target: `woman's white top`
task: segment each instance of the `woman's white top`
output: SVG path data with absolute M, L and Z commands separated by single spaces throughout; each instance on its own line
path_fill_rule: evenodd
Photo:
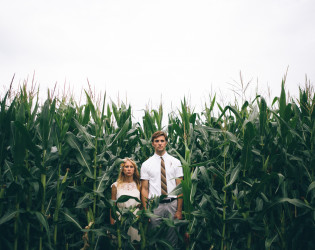
M 112 188 L 113 184 L 117 189 L 117 192 L 116 199 L 123 195 L 127 195 L 135 197 L 139 199 L 140 201 L 140 192 L 137 188 L 137 186 L 135 182 L 129 183 L 121 183 L 118 185 L 117 181 L 111 185 Z M 134 207 L 138 205 L 140 203 L 133 199 L 129 199 L 129 200 L 123 203 L 117 203 L 118 208 L 125 208 Z M 131 226 L 128 231 L 128 235 L 130 235 L 132 241 L 137 240 L 135 241 L 140 241 L 140 236 L 137 229 L 136 229 Z M 133 212 L 136 216 L 136 214 L 139 210 L 138 208 Z
M 119 186 L 117 182 L 114 182 L 111 187 L 114 185 L 117 189 L 117 193 L 116 198 L 117 200 L 120 196 L 125 195 L 132 196 L 138 198 L 140 201 L 140 192 L 137 188 L 137 186 L 135 182 L 127 183 L 120 183 Z M 140 203 L 133 199 L 129 199 L 129 200 L 123 203 L 117 203 L 118 207 L 121 208 L 125 208 L 137 206 Z

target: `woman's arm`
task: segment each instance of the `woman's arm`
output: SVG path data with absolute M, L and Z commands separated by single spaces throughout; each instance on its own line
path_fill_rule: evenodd
M 114 200 L 118 199 L 116 198 L 117 196 L 117 187 L 114 185 L 112 185 L 111 195 L 111 199 Z M 110 222 L 112 225 L 116 222 L 115 221 L 112 216 L 111 213 L 111 209 L 110 211 Z

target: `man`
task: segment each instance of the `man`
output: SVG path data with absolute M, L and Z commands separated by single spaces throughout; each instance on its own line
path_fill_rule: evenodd
M 169 195 L 177 185 L 179 185 L 183 176 L 183 172 L 180 161 L 167 153 L 166 148 L 168 138 L 166 133 L 162 131 L 158 131 L 153 134 L 151 139 L 152 145 L 155 151 L 154 155 L 152 156 L 142 164 L 140 176 L 141 180 L 141 198 L 144 208 L 146 209 L 148 199 L 155 196 L 159 196 L 163 194 L 168 195 L 165 199 L 161 201 L 158 207 L 154 210 L 154 214 L 159 215 L 157 216 L 168 218 L 170 213 L 174 219 L 182 219 L 182 209 L 183 199 L 176 199 L 176 196 L 171 196 Z M 168 234 L 168 239 L 174 247 L 177 245 L 177 235 L 174 228 L 170 228 Z M 150 222 L 153 228 L 160 224 L 161 219 L 152 218 Z

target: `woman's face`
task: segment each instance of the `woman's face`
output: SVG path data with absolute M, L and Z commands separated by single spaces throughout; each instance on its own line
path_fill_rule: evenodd
M 123 168 L 123 172 L 125 175 L 126 176 L 133 176 L 134 172 L 135 172 L 135 168 L 134 167 L 130 161 L 126 161 L 124 166 Z

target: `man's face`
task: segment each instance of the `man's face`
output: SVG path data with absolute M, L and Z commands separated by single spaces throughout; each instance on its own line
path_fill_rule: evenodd
M 167 143 L 167 141 L 166 141 L 164 136 L 160 136 L 156 138 L 155 138 L 152 143 L 153 148 L 154 146 L 155 152 L 156 154 L 160 155 L 164 154 Z

